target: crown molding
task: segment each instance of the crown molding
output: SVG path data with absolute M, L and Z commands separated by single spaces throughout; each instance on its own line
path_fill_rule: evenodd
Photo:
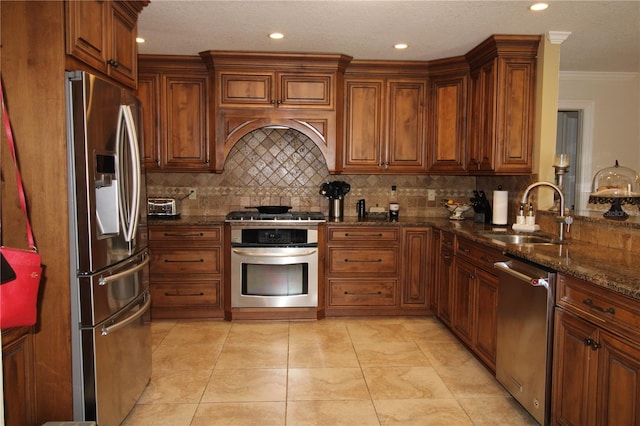
M 638 77 L 639 73 L 637 72 L 597 72 L 575 71 L 560 71 L 559 76 L 560 80 L 607 80 L 630 81 Z

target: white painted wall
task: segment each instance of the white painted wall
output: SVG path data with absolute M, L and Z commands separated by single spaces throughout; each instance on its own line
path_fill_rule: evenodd
M 579 72 L 560 72 L 558 107 L 587 105 L 592 115 L 591 129 L 587 128 L 592 134 L 583 135 L 591 145 L 588 152 L 583 152 L 581 164 L 583 182 L 579 190 L 588 192 L 591 180 L 596 172 L 605 167 L 613 166 L 616 159 L 622 165 L 640 172 L 640 73 L 601 73 Z

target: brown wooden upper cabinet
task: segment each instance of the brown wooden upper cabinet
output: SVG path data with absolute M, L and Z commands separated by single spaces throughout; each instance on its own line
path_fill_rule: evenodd
M 530 36 L 494 35 L 466 54 L 470 66 L 468 138 L 467 151 L 467 169 L 470 174 L 504 174 L 509 175 L 530 174 L 532 169 L 532 159 L 534 120 L 535 111 L 534 107 L 536 80 L 536 60 L 540 36 Z
M 430 63 L 429 90 L 429 101 L 427 141 L 428 147 L 428 169 L 429 173 L 448 174 L 464 174 L 466 170 L 466 159 L 465 155 L 467 136 L 467 114 L 468 64 L 463 56 Z
M 137 85 L 137 47 L 136 40 L 138 14 L 149 1 L 126 1 L 93 0 L 89 1 L 69 1 L 65 2 L 66 54 L 73 58 L 101 73 L 127 86 L 135 89 Z M 79 68 L 73 62 L 67 67 L 71 69 Z
M 216 171 L 221 172 L 226 158 L 234 144 L 246 134 L 258 128 L 270 125 L 280 125 L 295 129 L 305 134 L 319 147 L 325 158 L 329 171 L 335 171 L 336 145 L 341 135 L 338 117 L 342 116 L 342 85 L 344 71 L 352 57 L 338 54 L 301 54 L 266 52 L 205 51 L 200 54 L 209 69 L 212 90 L 209 101 L 214 117 L 212 125 L 215 132 Z
M 146 171 L 208 172 L 214 168 L 210 160 L 209 116 L 208 100 L 209 86 L 208 71 L 198 56 L 185 56 L 141 55 L 138 95 L 143 104 L 142 113 L 143 154 Z
M 335 76 L 331 74 L 295 73 L 276 72 L 256 73 L 248 73 L 243 70 L 222 70 L 219 75 L 220 89 L 219 87 L 220 106 L 225 107 L 250 108 L 276 108 L 333 110 L 335 102 Z
M 345 77 L 345 128 L 344 145 L 337 155 L 342 155 L 342 172 L 355 174 L 364 173 L 425 173 L 427 161 L 426 132 L 426 112 L 427 78 L 423 75 L 402 75 L 412 68 L 410 64 L 394 63 L 391 67 L 388 63 L 373 61 L 353 61 Z

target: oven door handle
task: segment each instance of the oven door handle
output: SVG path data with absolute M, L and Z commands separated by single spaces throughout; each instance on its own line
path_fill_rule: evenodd
M 315 254 L 317 252 L 317 248 L 302 252 L 290 253 L 292 252 L 284 253 L 272 252 L 268 253 L 251 251 L 251 250 L 236 249 L 234 248 L 232 253 L 244 256 L 263 257 L 303 257 Z

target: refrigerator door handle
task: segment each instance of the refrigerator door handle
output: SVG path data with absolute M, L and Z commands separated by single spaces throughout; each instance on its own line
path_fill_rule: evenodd
M 134 267 L 118 273 L 112 275 L 100 277 L 98 282 L 102 287 L 108 283 L 133 274 L 140 270 L 149 263 L 151 257 L 146 256 L 144 260 L 139 264 Z
M 127 146 L 130 152 L 132 172 L 132 192 L 130 200 L 125 200 L 125 192 L 121 187 L 119 192 L 120 202 L 120 214 L 125 236 L 125 241 L 130 242 L 134 239 L 137 229 L 140 204 L 140 180 L 141 170 L 139 154 L 139 146 L 135 124 L 131 110 L 130 105 L 121 105 L 119 113 L 118 126 L 116 134 L 119 139 L 117 142 L 118 151 L 124 148 L 125 142 L 122 130 L 122 124 L 124 124 L 128 141 Z M 127 181 L 121 178 L 118 181 L 125 182 Z M 118 157 L 121 158 L 120 151 Z M 126 208 L 129 212 L 124 212 Z
M 103 326 L 101 331 L 101 335 L 105 336 L 111 333 L 113 333 L 127 326 L 139 318 L 147 312 L 150 307 L 151 303 L 151 298 L 147 296 L 147 299 L 138 311 L 132 315 L 129 316 L 123 320 L 115 323 L 109 326 Z

